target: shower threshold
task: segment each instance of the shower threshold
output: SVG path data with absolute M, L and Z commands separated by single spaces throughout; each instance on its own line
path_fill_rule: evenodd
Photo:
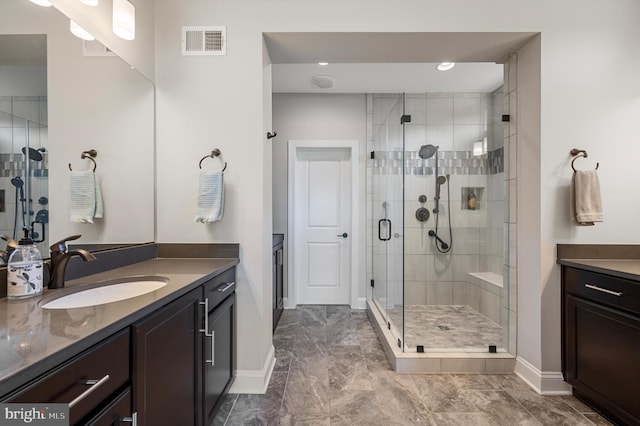
M 482 352 L 463 352 L 459 351 L 445 352 L 446 349 L 421 353 L 415 352 L 404 352 L 398 347 L 396 339 L 388 328 L 384 319 L 376 307 L 368 299 L 367 304 L 367 314 L 381 342 L 387 356 L 394 370 L 399 373 L 513 373 L 515 368 L 515 355 L 500 350 L 496 353 Z

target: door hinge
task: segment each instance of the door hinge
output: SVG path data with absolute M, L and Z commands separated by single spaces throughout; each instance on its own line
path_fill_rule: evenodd
M 372 288 L 376 285 L 373 283 L 375 283 L 374 279 L 371 279 L 370 281 L 370 285 Z
M 397 344 L 400 349 L 402 347 L 401 342 L 401 341 L 398 337 L 397 342 Z
M 502 122 L 510 122 L 510 115 L 508 114 L 503 114 L 501 118 Z
M 391 325 L 390 322 L 387 322 L 388 329 L 390 330 L 391 329 Z
M 411 115 L 406 115 L 406 114 L 401 116 L 400 124 L 403 124 L 407 122 L 411 122 Z
M 375 159 L 375 151 L 371 151 L 370 154 L 370 159 Z

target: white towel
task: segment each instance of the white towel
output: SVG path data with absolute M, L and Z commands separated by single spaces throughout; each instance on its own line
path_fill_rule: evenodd
M 195 221 L 202 223 L 209 223 L 221 220 L 223 215 L 224 197 L 223 172 L 217 171 L 201 170 L 199 177 Z
M 71 194 L 70 217 L 71 222 L 80 223 L 88 223 L 93 224 L 95 218 L 102 218 L 103 214 L 103 205 L 101 191 L 95 173 L 91 170 L 85 171 L 70 171 L 70 190 Z
M 602 206 L 599 182 L 596 170 L 579 170 L 573 173 L 572 184 L 571 206 L 572 218 L 580 225 L 591 226 L 598 222 L 603 222 Z

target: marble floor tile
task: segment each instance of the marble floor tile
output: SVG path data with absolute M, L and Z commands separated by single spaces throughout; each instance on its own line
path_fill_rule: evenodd
M 317 357 L 313 358 L 294 358 L 291 364 L 283 404 L 286 414 L 295 416 L 308 417 L 322 416 L 329 414 L 329 388 L 328 365 L 327 357 Z
M 399 425 L 474 426 L 497 425 L 542 425 L 583 424 L 610 425 L 607 421 L 572 396 L 541 397 L 514 374 L 453 374 L 409 375 L 395 374 L 380 342 L 364 311 L 350 311 L 347 306 L 301 306 L 298 310 L 285 310 L 276 330 L 273 341 L 276 353 L 276 363 L 266 395 L 227 395 L 212 424 L 216 426 L 243 425 L 307 425 L 312 426 L 359 425 Z M 346 338 L 355 334 L 355 339 Z
M 594 410 L 582 402 L 572 395 L 567 395 L 565 396 L 561 396 L 562 401 L 569 405 L 575 410 L 580 413 L 594 413 Z
M 496 380 L 495 375 L 485 374 L 449 374 L 450 377 L 453 383 L 461 390 L 503 390 L 502 385 Z
M 258 394 L 245 394 L 239 395 L 227 419 L 225 425 L 278 425 L 285 387 L 287 383 L 287 373 L 279 373 L 273 372 L 266 394 L 262 395 Z
M 376 401 L 376 391 L 350 391 L 332 390 L 331 397 L 331 426 L 337 425 L 342 426 L 373 426 L 404 425 L 401 420 L 394 418 L 386 407 L 381 407 Z
M 431 424 L 439 426 L 492 426 L 496 424 L 490 417 L 483 413 L 434 413 L 430 415 Z
M 227 394 L 224 401 L 222 403 L 211 424 L 211 426 L 223 426 L 226 422 L 233 407 L 238 397 L 238 394 Z
M 470 413 L 479 411 L 473 404 L 468 401 L 458 386 L 453 382 L 448 374 L 427 374 L 423 375 L 411 375 L 424 406 L 430 411 L 436 413 L 446 412 L 449 413 Z
M 594 425 L 599 426 L 612 426 L 613 424 L 598 414 L 596 413 L 585 413 L 584 416 L 591 421 Z
M 519 425 L 525 426 L 534 425 L 538 426 L 542 424 L 510 395 L 505 391 L 464 391 L 468 401 L 476 406 L 481 411 L 492 419 L 495 424 L 508 426 Z
M 297 331 L 294 336 L 292 347 L 292 354 L 296 357 L 300 358 L 324 356 L 328 356 L 327 335 L 326 326 L 299 326 Z
M 429 412 L 423 404 L 415 384 L 410 375 L 406 375 L 398 374 L 392 371 L 371 371 L 370 373 L 375 391 L 375 398 L 379 405 L 388 416 L 405 424 L 429 424 L 428 416 Z
M 305 326 L 326 326 L 326 306 L 322 305 L 299 305 L 298 309 L 300 312 L 300 325 Z
M 589 420 L 566 403 L 561 398 L 550 396 L 542 396 L 530 390 L 521 390 L 513 391 L 513 390 L 508 393 L 525 408 L 529 412 L 535 416 L 542 424 L 550 426 L 591 425 Z
M 373 390 L 371 379 L 364 354 L 359 346 L 339 346 L 331 348 L 329 359 L 329 384 L 331 389 L 342 390 Z

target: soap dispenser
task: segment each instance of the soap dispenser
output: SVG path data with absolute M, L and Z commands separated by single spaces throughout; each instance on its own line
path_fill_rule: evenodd
M 42 294 L 43 290 L 43 261 L 40 253 L 33 241 L 29 236 L 30 228 L 24 227 L 24 238 L 20 239 L 18 247 L 11 254 L 8 261 L 7 270 L 7 299 L 19 299 L 31 297 Z

